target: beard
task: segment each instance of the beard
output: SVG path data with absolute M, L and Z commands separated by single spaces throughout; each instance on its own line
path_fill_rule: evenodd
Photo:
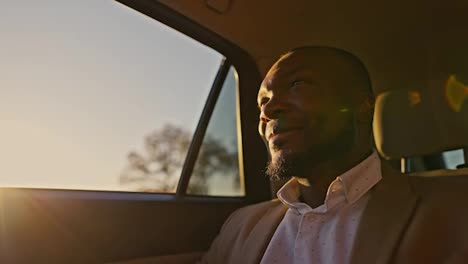
M 349 123 L 337 137 L 331 141 L 319 144 L 305 144 L 310 146 L 307 151 L 299 153 L 295 153 L 292 151 L 286 151 L 280 156 L 276 158 L 275 162 L 268 161 L 265 174 L 275 181 L 282 181 L 290 179 L 292 177 L 305 178 L 310 175 L 305 175 L 310 169 L 323 163 L 335 159 L 337 160 L 348 153 L 353 147 L 356 141 L 356 132 L 354 120 L 350 119 Z
M 266 168 L 266 174 L 273 180 L 277 181 L 281 181 L 290 179 L 294 175 L 302 175 L 305 167 L 304 160 L 304 155 L 297 155 L 290 153 L 285 154 L 277 158 L 275 162 L 269 161 Z

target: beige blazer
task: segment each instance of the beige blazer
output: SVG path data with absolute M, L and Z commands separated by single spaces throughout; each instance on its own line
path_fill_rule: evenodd
M 383 162 L 382 167 L 383 178 L 371 191 L 371 196 L 361 220 L 352 253 L 351 264 L 415 263 L 468 263 L 468 176 L 420 177 L 403 175 L 393 170 Z M 287 209 L 280 201 L 274 200 L 242 208 L 231 214 L 224 224 L 218 236 L 214 241 L 210 249 L 202 259 L 200 263 L 216 264 L 220 263 L 241 264 L 254 264 L 259 263 L 277 227 L 281 221 Z

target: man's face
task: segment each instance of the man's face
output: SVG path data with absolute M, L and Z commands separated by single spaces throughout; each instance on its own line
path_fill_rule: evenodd
M 299 51 L 285 56 L 276 63 L 267 74 L 261 85 L 257 99 L 260 110 L 259 132 L 266 144 L 271 158 L 269 169 L 285 165 L 298 167 L 299 171 L 293 171 L 287 173 L 299 173 L 304 162 L 311 164 L 320 162 L 339 151 L 343 151 L 352 141 L 353 135 L 353 123 L 352 114 L 347 106 L 343 104 L 343 95 L 341 84 L 341 70 L 336 60 L 329 60 L 319 57 L 306 56 Z M 299 159 L 301 164 L 295 164 Z

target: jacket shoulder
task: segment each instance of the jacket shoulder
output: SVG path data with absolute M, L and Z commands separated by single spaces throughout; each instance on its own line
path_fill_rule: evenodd
M 251 229 L 253 229 L 260 220 L 272 211 L 276 210 L 280 210 L 284 205 L 277 199 L 267 201 L 243 207 L 238 209 L 232 213 L 226 221 L 224 225 L 225 228 L 236 229 L 240 231 L 239 235 L 249 233 Z
M 258 215 L 262 215 L 269 210 L 273 208 L 278 206 L 282 206 L 282 204 L 278 199 L 275 199 L 267 201 L 249 205 L 238 209 L 232 213 L 231 217 L 234 217 L 238 215 L 242 215 L 244 219 L 244 217 L 253 217 Z
M 203 258 L 200 263 L 240 263 L 237 259 L 242 258 L 242 254 L 246 254 L 246 242 L 252 239 L 261 244 L 263 240 L 267 241 L 275 229 L 277 225 L 281 220 L 286 210 L 285 207 L 278 199 L 263 202 L 243 207 L 233 212 L 228 218 L 223 225 L 220 232 Z

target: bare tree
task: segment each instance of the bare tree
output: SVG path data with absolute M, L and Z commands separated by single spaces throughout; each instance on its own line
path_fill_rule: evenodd
M 126 167 L 121 174 L 120 179 L 120 183 L 124 185 L 134 185 L 136 190 L 140 191 L 161 192 L 174 192 L 184 163 L 191 139 L 191 134 L 183 129 L 167 123 L 162 129 L 153 132 L 144 138 L 145 153 L 141 154 L 134 151 L 130 152 L 127 157 L 128 163 Z M 216 173 L 232 174 L 237 166 L 237 152 L 229 152 L 223 144 L 208 135 L 206 135 L 197 158 L 188 187 L 188 193 L 195 194 L 206 194 L 208 191 L 207 179 Z M 237 182 L 239 177 L 233 177 Z

